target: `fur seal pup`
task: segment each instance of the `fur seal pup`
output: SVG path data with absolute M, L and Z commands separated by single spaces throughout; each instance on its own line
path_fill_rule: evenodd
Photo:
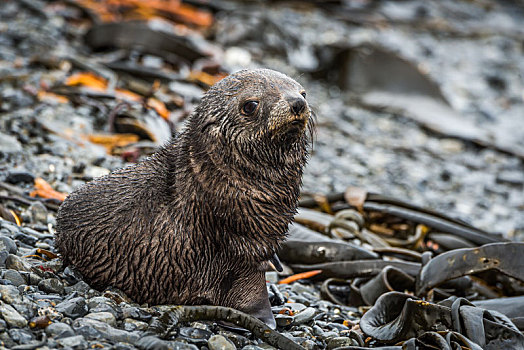
M 302 86 L 284 74 L 266 69 L 240 71 L 221 80 L 209 89 L 182 132 L 144 161 L 91 181 L 70 194 L 60 207 L 57 220 L 56 246 L 65 264 L 74 266 L 91 286 L 101 289 L 111 286 L 119 288 L 138 303 L 195 305 L 204 304 L 227 306 L 249 313 L 274 326 L 265 281 L 265 273 L 272 258 L 285 237 L 296 210 L 303 169 L 307 159 L 313 124 L 310 110 Z

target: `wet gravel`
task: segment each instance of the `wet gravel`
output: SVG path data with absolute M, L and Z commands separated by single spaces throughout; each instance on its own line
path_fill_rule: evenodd
M 306 12 L 291 7 L 265 11 L 273 29 L 266 30 L 263 40 L 254 39 L 258 24 L 256 15 L 250 19 L 242 15 L 246 10 L 233 11 L 228 17 L 218 17 L 217 28 L 227 28 L 237 22 L 252 30 L 243 34 L 230 30 L 228 36 L 216 34 L 216 41 L 225 47 L 225 62 L 232 68 L 260 65 L 285 71 L 303 82 L 318 118 L 318 128 L 314 150 L 304 177 L 304 191 L 321 193 L 340 192 L 350 185 L 409 201 L 459 217 L 481 228 L 521 239 L 524 235 L 524 163 L 518 157 L 431 132 L 399 113 L 371 111 L 357 105 L 334 83 L 303 73 L 317 69 L 322 63 L 317 49 L 339 42 L 345 36 L 356 42 L 362 38 L 388 46 L 425 65 L 453 107 L 479 123 L 506 118 L 522 127 L 522 83 L 515 76 L 522 75 L 522 42 L 505 33 L 468 41 L 461 38 L 441 38 L 433 34 L 394 27 L 379 30 L 375 27 L 355 29 L 346 23 L 328 20 L 329 15 L 318 11 Z M 251 335 L 215 322 L 194 322 L 182 325 L 164 341 L 148 330 L 150 323 L 162 314 L 161 308 L 136 305 L 117 292 L 92 290 L 71 268 L 62 269 L 59 259 L 50 259 L 47 252 L 54 253 L 55 202 L 8 200 L 14 192 L 0 188 L 4 206 L 21 212 L 22 227 L 5 220 L 0 220 L 0 346 L 8 349 L 57 348 L 167 349 L 271 349 Z M 15 1 L 0 2 L 0 161 L 0 180 L 26 194 L 32 190 L 35 177 L 43 177 L 58 191 L 67 193 L 93 178 L 126 165 L 122 159 L 107 155 L 104 148 L 85 141 L 81 136 L 102 129 L 107 113 L 96 106 L 49 101 L 34 108 L 36 87 L 58 81 L 66 75 L 66 69 L 50 72 L 29 61 L 50 51 L 67 53 L 74 47 L 82 47 L 75 28 L 69 28 L 62 16 L 44 17 Z M 290 285 L 267 284 L 279 331 L 309 349 L 360 345 L 353 335 L 362 310 L 333 304 L 321 299 L 318 285 L 296 282 Z M 385 12 L 400 18 L 413 9 L 413 2 L 384 2 Z M 278 29 L 283 17 L 290 19 L 284 43 Z M 500 113 L 500 97 L 511 101 L 511 106 Z M 456 53 L 457 40 L 463 42 L 465 49 Z M 314 36 L 314 22 L 324 35 Z M 275 273 L 269 273 L 267 279 L 276 283 Z M 503 77 L 502 82 L 489 78 L 497 74 Z M 430 58 L 420 55 L 430 47 Z M 510 31 L 517 25 L 510 21 L 507 26 Z M 454 51 L 453 60 L 447 60 L 450 51 Z M 462 69 L 467 60 L 469 69 Z M 498 13 L 506 18 L 503 9 Z

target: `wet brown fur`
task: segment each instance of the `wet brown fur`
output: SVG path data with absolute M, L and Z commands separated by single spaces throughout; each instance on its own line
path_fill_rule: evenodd
M 269 70 L 249 70 L 231 75 L 213 86 L 205 95 L 200 105 L 189 120 L 186 129 L 151 157 L 133 166 L 124 168 L 90 182 L 69 195 L 59 210 L 56 245 L 65 263 L 74 265 L 91 285 L 99 289 L 111 286 L 119 288 L 139 303 L 160 304 L 210 304 L 228 306 L 265 318 L 269 309 L 264 277 L 266 262 L 285 238 L 286 232 L 296 210 L 303 167 L 306 161 L 312 126 L 312 120 L 307 102 L 304 112 L 298 117 L 291 112 L 290 101 L 302 98 L 302 87 L 288 76 Z M 260 101 L 256 115 L 247 116 L 241 113 L 242 105 L 249 99 Z M 296 119 L 306 122 L 308 126 L 290 124 Z

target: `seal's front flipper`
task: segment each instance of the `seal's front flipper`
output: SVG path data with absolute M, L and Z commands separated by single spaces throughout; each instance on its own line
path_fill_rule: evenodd
M 252 302 L 249 308 L 244 311 L 249 314 L 256 317 L 268 325 L 272 329 L 276 329 L 276 322 L 273 315 L 266 286 L 264 281 L 263 289 L 253 296 Z

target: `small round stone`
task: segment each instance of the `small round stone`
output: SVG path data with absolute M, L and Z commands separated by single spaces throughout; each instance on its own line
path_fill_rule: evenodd
M 43 280 L 38 283 L 38 287 L 42 290 L 48 293 L 50 293 L 63 294 L 65 290 L 64 291 L 64 286 L 62 282 L 59 279 L 55 278 L 49 278 Z
M 104 322 L 112 326 L 116 326 L 116 319 L 114 315 L 112 313 L 108 312 L 97 312 L 93 313 L 90 313 L 84 316 L 88 318 Z
M 214 335 L 208 339 L 208 346 L 210 350 L 236 350 L 236 348 L 234 344 L 225 337 L 221 335 Z

